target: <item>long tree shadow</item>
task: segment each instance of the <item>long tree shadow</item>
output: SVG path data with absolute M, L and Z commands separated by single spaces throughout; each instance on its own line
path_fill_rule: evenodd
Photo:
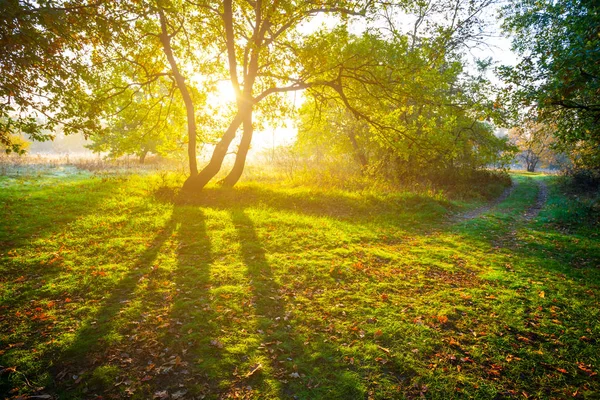
M 54 304 L 60 291 L 53 288 L 63 286 L 66 277 L 70 280 L 74 274 L 64 263 L 66 253 L 75 254 L 92 249 L 78 250 L 73 249 L 61 239 L 71 234 L 70 227 L 94 215 L 98 205 L 114 194 L 115 189 L 124 183 L 116 180 L 107 182 L 96 179 L 72 180 L 66 181 L 56 178 L 39 185 L 32 179 L 33 184 L 24 186 L 12 191 L 6 191 L 1 194 L 3 221 L 10 229 L 0 229 L 0 273 L 5 296 L 2 301 L 3 316 L 0 320 L 0 331 L 5 334 L 0 342 L 0 364 L 20 366 L 28 363 L 28 354 L 35 354 L 36 362 L 28 370 L 30 380 L 44 383 L 52 378 L 45 373 L 50 369 L 46 362 L 56 364 L 62 357 L 63 345 L 55 341 L 63 326 L 80 318 L 81 313 L 75 317 L 69 312 L 61 310 L 57 320 L 46 314 L 44 304 Z M 89 300 L 84 288 L 68 287 L 76 292 L 63 293 L 64 297 L 73 297 L 76 301 L 70 304 L 72 312 L 78 313 L 79 307 Z M 11 388 L 20 382 L 9 382 L 4 375 L 0 383 L 0 391 Z M 83 297 L 80 304 L 75 297 Z M 64 315 L 69 322 L 61 320 Z
M 253 222 L 242 208 L 229 211 L 238 234 L 241 254 L 251 281 L 254 313 L 257 321 L 257 332 L 263 337 L 257 350 L 270 365 L 265 366 L 265 372 L 250 378 L 250 384 L 271 386 L 271 390 L 276 390 L 278 398 L 359 398 L 364 396 L 359 377 L 355 374 L 340 372 L 346 369 L 335 349 L 323 340 L 310 340 L 311 333 L 320 336 L 318 332 L 310 332 L 310 327 L 305 327 L 301 332 L 297 310 L 292 310 L 293 297 L 286 293 L 278 281 L 284 277 L 278 276 L 268 262 L 265 251 L 258 236 Z M 315 330 L 323 327 L 314 326 Z
M 76 398 L 89 389 L 86 381 L 78 378 L 89 378 L 96 368 L 107 364 L 121 366 L 134 363 L 135 354 L 121 353 L 117 350 L 123 347 L 124 338 L 130 339 L 135 338 L 139 324 L 146 318 L 142 315 L 129 316 L 128 324 L 119 319 L 120 314 L 126 310 L 130 302 L 135 300 L 137 287 L 144 279 L 151 279 L 155 269 L 151 267 L 176 228 L 176 223 L 172 217 L 158 232 L 146 250 L 138 255 L 133 263 L 114 285 L 106 288 L 107 296 L 100 300 L 100 306 L 90 315 L 85 318 L 69 343 L 68 347 L 57 350 L 49 349 L 49 354 L 45 356 L 54 360 L 51 370 L 54 389 L 68 398 Z M 77 375 L 78 379 L 72 380 L 73 376 Z M 79 376 L 84 372 L 87 376 Z M 128 343 L 124 346 L 131 348 Z M 150 292 L 145 296 L 151 296 Z
M 172 369 L 163 374 L 157 380 L 162 382 L 162 387 L 155 382 L 153 387 L 167 389 L 173 392 L 185 387 L 193 395 L 203 396 L 217 391 L 219 386 L 218 377 L 228 372 L 229 365 L 224 366 L 222 360 L 223 344 L 218 340 L 222 327 L 220 317 L 213 303 L 210 268 L 215 260 L 203 210 L 197 207 L 175 206 L 173 218 L 180 228 L 176 232 L 178 244 L 176 252 L 176 265 L 173 271 L 173 281 L 176 288 L 169 314 L 170 327 L 161 333 L 159 339 L 161 348 L 156 351 L 162 351 L 161 362 L 174 358 L 184 360 L 175 364 Z M 143 388 L 142 393 L 152 395 L 152 388 Z M 193 380 L 188 374 L 188 370 L 193 370 Z

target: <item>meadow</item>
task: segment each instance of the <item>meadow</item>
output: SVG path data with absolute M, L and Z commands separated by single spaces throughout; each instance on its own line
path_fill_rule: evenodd
M 600 361 L 600 234 L 597 211 L 586 196 L 566 190 L 560 177 L 534 174 L 512 174 L 514 187 L 506 199 L 482 210 L 488 199 L 437 191 L 342 190 L 333 188 L 246 182 L 233 189 L 210 187 L 194 197 L 180 195 L 177 178 L 159 174 L 98 174 L 81 172 L 0 176 L 0 393 L 4 398 L 117 399 L 121 398 L 154 399 L 275 398 L 311 399 L 598 398 Z M 489 197 L 496 197 L 503 191 L 497 188 Z

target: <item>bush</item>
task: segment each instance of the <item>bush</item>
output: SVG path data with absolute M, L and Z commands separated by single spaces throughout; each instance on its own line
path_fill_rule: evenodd
M 580 169 L 572 171 L 569 174 L 571 178 L 571 184 L 577 189 L 581 191 L 598 191 L 600 188 L 600 171 L 596 170 Z

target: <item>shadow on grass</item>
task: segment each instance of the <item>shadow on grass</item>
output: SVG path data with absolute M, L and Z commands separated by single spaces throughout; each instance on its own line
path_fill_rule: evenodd
M 0 195 L 2 224 L 10 229 L 0 229 L 0 280 L 5 296 L 2 300 L 3 315 L 0 319 L 0 330 L 4 335 L 0 343 L 0 365 L 19 365 L 23 363 L 30 363 L 38 369 L 38 373 L 43 374 L 47 366 L 36 360 L 45 357 L 43 353 L 32 354 L 31 349 L 44 345 L 58 325 L 53 324 L 61 321 L 52 321 L 41 308 L 43 302 L 56 300 L 55 296 L 44 289 L 54 282 L 59 282 L 64 275 L 69 273 L 63 266 L 60 234 L 64 234 L 69 224 L 93 214 L 98 206 L 119 186 L 119 182 L 104 182 L 89 179 L 64 182 L 52 179 L 49 183 L 40 186 L 32 180 L 31 186 L 3 189 Z M 5 374 L 0 381 L 0 392 L 14 387 L 19 381 L 11 381 Z M 53 359 L 48 355 L 48 361 Z M 15 346 L 15 341 L 20 343 Z
M 234 208 L 244 208 L 261 207 L 314 216 L 325 217 L 357 223 L 371 223 L 375 221 L 379 223 L 403 228 L 409 230 L 423 229 L 423 225 L 437 223 L 446 219 L 446 214 L 455 207 L 451 202 L 441 198 L 437 199 L 427 194 L 404 193 L 392 193 L 382 196 L 376 196 L 372 194 L 347 193 L 340 191 L 332 191 L 301 189 L 273 190 L 268 188 L 251 186 L 244 186 L 233 188 L 206 188 L 199 194 L 194 196 L 181 193 L 175 200 L 176 203 L 226 210 Z
M 177 234 L 178 241 L 177 260 L 173 279 L 177 292 L 174 297 L 170 313 L 171 327 L 160 334 L 160 342 L 163 349 L 168 348 L 170 352 L 185 360 L 181 365 L 175 365 L 169 377 L 163 377 L 163 388 L 169 388 L 171 392 L 178 390 L 178 385 L 184 385 L 191 390 L 191 394 L 201 396 L 206 393 L 217 391 L 221 383 L 216 378 L 230 376 L 233 366 L 224 361 L 222 344 L 219 340 L 223 326 L 213 304 L 211 292 L 212 287 L 210 269 L 215 260 L 203 210 L 199 208 L 175 206 L 173 217 L 179 227 Z M 193 372 L 192 376 L 187 375 L 187 368 Z
M 300 330 L 290 303 L 294 297 L 287 298 L 278 282 L 279 278 L 273 270 L 267 259 L 265 250 L 257 234 L 253 221 L 244 210 L 235 208 L 229 212 L 238 234 L 241 254 L 252 286 L 253 303 L 258 332 L 261 336 L 262 343 L 257 350 L 270 364 L 265 369 L 268 373 L 259 374 L 256 378 L 252 378 L 255 384 L 261 385 L 270 384 L 276 392 L 278 398 L 362 398 L 365 394 L 359 376 L 347 372 L 342 364 L 339 352 L 333 347 L 321 340 L 317 341 L 316 347 L 308 351 L 315 344 L 306 342 L 307 338 Z
M 118 282 L 107 289 L 110 293 L 107 298 L 102 299 L 97 310 L 83 321 L 67 348 L 60 349 L 58 354 L 46 355 L 54 360 L 51 372 L 54 377 L 56 389 L 69 398 L 76 398 L 81 395 L 82 386 L 78 386 L 79 381 L 70 379 L 74 373 L 80 375 L 81 371 L 91 372 L 94 367 L 107 363 L 119 365 L 119 357 L 130 359 L 136 355 L 130 354 L 115 354 L 113 347 L 119 347 L 119 336 L 131 338 L 130 334 L 137 326 L 142 317 L 138 314 L 138 320 L 128 321 L 130 324 L 126 326 L 118 326 L 117 320 L 122 312 L 127 308 L 129 303 L 134 300 L 136 290 L 141 280 L 146 279 L 152 273 L 149 267 L 157 258 L 163 245 L 171 236 L 176 226 L 175 220 L 170 219 L 154 238 L 149 246 L 137 259 L 120 278 Z

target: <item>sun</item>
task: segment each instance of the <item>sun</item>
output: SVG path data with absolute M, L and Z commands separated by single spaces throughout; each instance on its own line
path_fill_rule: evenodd
M 236 96 L 230 81 L 228 80 L 219 80 L 216 85 L 214 92 L 210 93 L 208 99 L 211 105 L 219 107 L 220 106 L 227 106 L 235 103 L 236 99 Z

